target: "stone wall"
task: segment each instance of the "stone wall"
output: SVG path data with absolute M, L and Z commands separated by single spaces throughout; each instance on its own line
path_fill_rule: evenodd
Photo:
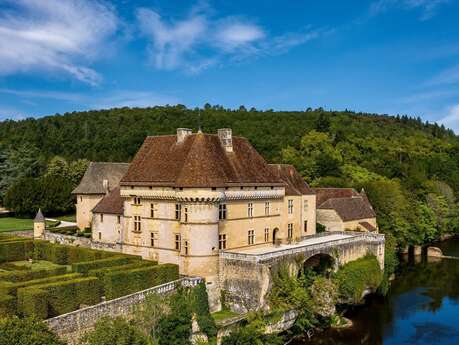
M 106 316 L 112 317 L 121 316 L 129 316 L 133 311 L 133 307 L 137 306 L 144 302 L 147 296 L 154 293 L 159 294 L 165 294 L 170 293 L 176 290 L 178 284 L 189 287 L 193 287 L 202 282 L 202 278 L 182 278 L 182 279 L 154 287 L 115 299 L 104 302 L 75 311 L 52 318 L 45 321 L 48 325 L 50 329 L 63 339 L 67 340 L 69 345 L 76 344 L 78 339 L 86 332 L 92 328 L 99 318 Z

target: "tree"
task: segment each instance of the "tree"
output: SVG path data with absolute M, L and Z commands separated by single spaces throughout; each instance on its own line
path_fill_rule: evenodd
M 20 319 L 16 316 L 11 318 L 4 318 L 0 319 L 0 345 L 65 345 L 65 343 L 58 339 L 56 335 L 49 330 L 46 324 L 39 320 L 28 318 Z
M 164 315 L 169 313 L 170 309 L 164 296 L 159 294 L 151 294 L 146 297 L 145 302 L 135 309 L 134 316 L 135 324 L 147 335 L 149 334 L 155 344 L 159 342 L 158 332 L 159 322 Z
M 81 340 L 80 345 L 149 345 L 149 341 L 147 337 L 141 333 L 138 329 L 122 318 L 110 318 L 104 317 L 96 322 L 94 330 L 86 334 Z

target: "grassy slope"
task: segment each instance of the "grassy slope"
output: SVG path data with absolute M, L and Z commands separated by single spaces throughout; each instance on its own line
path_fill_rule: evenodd
M 4 217 L 0 218 L 0 232 L 14 231 L 19 230 L 32 230 L 33 228 L 33 219 L 27 219 L 11 217 Z M 48 226 L 54 223 L 52 222 L 47 222 Z

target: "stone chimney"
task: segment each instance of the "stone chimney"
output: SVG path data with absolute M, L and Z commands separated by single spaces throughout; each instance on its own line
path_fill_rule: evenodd
M 102 183 L 103 183 L 103 187 L 105 191 L 105 194 L 109 194 L 109 183 L 108 179 L 104 179 Z
M 181 143 L 185 140 L 187 136 L 192 134 L 192 130 L 187 128 L 177 128 L 177 143 Z
M 228 153 L 229 152 L 233 152 L 232 137 L 232 132 L 231 128 L 221 128 L 223 129 L 218 129 L 218 136 L 222 145 Z

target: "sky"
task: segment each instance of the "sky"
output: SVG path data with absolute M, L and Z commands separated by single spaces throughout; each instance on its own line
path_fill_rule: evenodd
M 0 119 L 21 119 L 74 111 L 126 106 L 137 107 L 171 104 L 183 104 L 190 107 L 202 106 L 206 103 L 234 108 L 244 105 L 248 108 L 283 110 L 303 110 L 309 107 L 337 110 L 350 110 L 384 114 L 418 116 L 427 121 L 441 123 L 459 133 L 459 0 L 406 0 L 332 1 L 210 0 L 206 1 L 162 0 L 117 1 L 95 0 L 0 0 Z

